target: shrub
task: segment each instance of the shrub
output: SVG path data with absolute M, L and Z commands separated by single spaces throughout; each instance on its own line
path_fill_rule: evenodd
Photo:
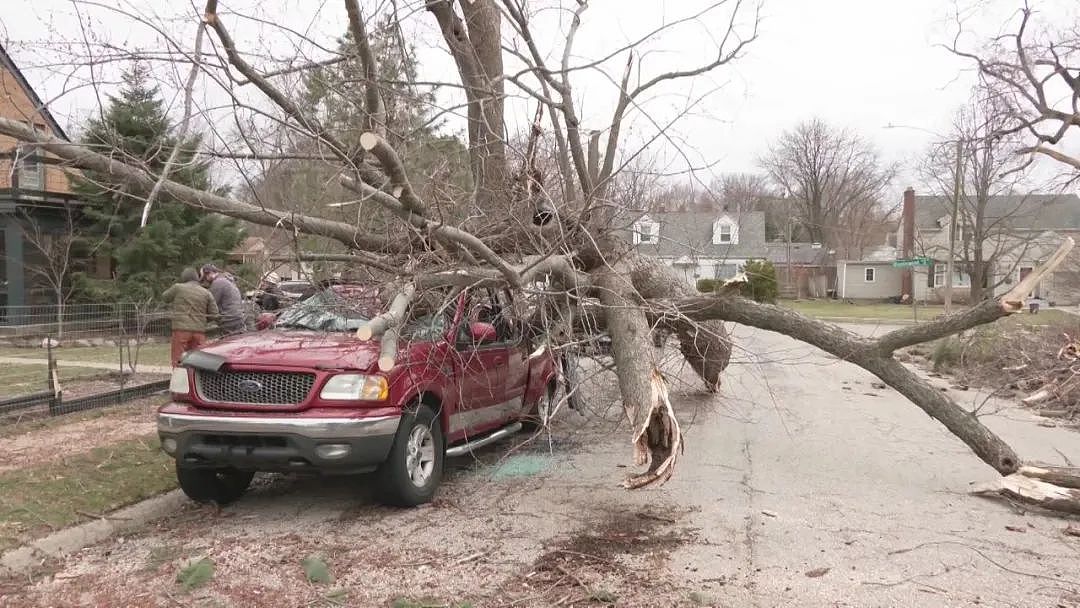
M 768 260 L 752 260 L 745 264 L 743 270 L 747 277 L 747 281 L 741 288 L 742 294 L 758 302 L 775 302 L 778 296 L 778 287 L 775 266 Z
M 697 291 L 703 293 L 713 293 L 719 285 L 719 281 L 707 278 L 697 279 L 696 286 Z

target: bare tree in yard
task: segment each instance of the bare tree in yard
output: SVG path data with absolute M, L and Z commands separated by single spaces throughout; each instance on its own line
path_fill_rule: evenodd
M 860 250 L 864 245 L 862 240 L 868 226 L 884 220 L 885 211 L 879 204 L 897 169 L 883 162 L 874 146 L 859 135 L 845 129 L 838 129 L 816 118 L 783 133 L 759 162 L 786 196 L 792 199 L 806 234 L 813 241 L 836 247 L 842 246 Z
M 1006 123 L 998 128 L 995 136 L 1004 137 L 1017 134 L 1025 138 L 1025 144 L 1016 149 L 1026 165 L 1038 157 L 1053 159 L 1065 168 L 1067 178 L 1072 181 L 1080 177 L 1080 155 L 1062 146 L 1071 133 L 1073 144 L 1080 129 L 1080 27 L 1075 22 L 1064 26 L 1053 21 L 1040 23 L 1038 13 L 1025 1 L 1021 5 L 1010 32 L 996 37 L 982 50 L 973 52 L 953 43 L 952 52 L 975 63 L 983 82 L 999 93 L 1006 110 Z
M 347 24 L 363 69 L 363 102 L 354 109 L 367 126 L 353 145 L 283 92 L 273 76 L 283 68 L 271 61 L 254 66 L 255 56 L 239 46 L 231 29 L 246 22 L 238 15 L 219 14 L 217 0 L 208 0 L 201 18 L 223 56 L 202 60 L 198 69 L 237 96 L 236 111 L 248 108 L 239 89 L 255 89 L 274 105 L 273 119 L 312 141 L 325 158 L 341 167 L 340 183 L 367 204 L 376 205 L 397 220 L 379 233 L 352 222 L 278 209 L 190 188 L 86 147 L 61 141 L 13 120 L 0 120 L 0 132 L 35 144 L 77 167 L 103 172 L 141 186 L 160 182 L 162 191 L 194 207 L 256 223 L 336 240 L 351 252 L 338 258 L 382 273 L 396 292 L 389 311 L 371 322 L 368 334 L 381 339 L 384 358 L 395 357 L 402 312 L 440 287 L 503 286 L 539 301 L 531 327 L 556 350 L 573 341 L 583 295 L 601 301 L 599 319 L 610 335 L 622 405 L 631 424 L 635 463 L 646 468 L 625 481 L 632 489 L 669 478 L 684 447 L 679 422 L 649 334 L 658 325 L 678 336 L 680 352 L 711 391 L 718 387 L 732 348 L 723 320 L 790 335 L 871 371 L 953 432 L 1000 474 L 1025 473 L 1025 497 L 1064 510 L 1080 508 L 1080 492 L 1062 487 L 1080 485 L 1078 471 L 1027 468 L 1015 452 L 975 417 L 893 358 L 895 350 L 948 335 L 1022 310 L 1022 292 L 1058 263 L 1073 245 L 1069 239 L 1054 257 L 1003 298 L 930 323 L 901 329 L 872 341 L 783 308 L 756 303 L 727 292 L 701 297 L 660 261 L 635 253 L 618 231 L 613 187 L 622 165 L 636 155 L 622 151 L 624 130 L 650 95 L 734 62 L 757 36 L 757 15 L 738 0 L 720 0 L 692 19 L 712 19 L 725 10 L 724 20 L 710 29 L 718 42 L 702 63 L 658 73 L 639 63 L 639 42 L 613 49 L 604 57 L 578 60 L 572 49 L 588 6 L 582 2 L 573 7 L 565 40 L 551 49 L 551 36 L 536 36 L 528 5 L 515 0 L 426 1 L 425 10 L 407 17 L 435 23 L 456 66 L 467 121 L 468 155 L 472 187 L 461 209 L 437 209 L 415 189 L 409 168 L 386 134 L 386 108 L 367 31 L 378 16 L 362 14 L 357 0 L 342 0 L 341 21 Z M 851 202 L 873 198 L 890 176 L 860 139 L 827 137 L 823 127 L 808 130 L 821 149 L 809 158 L 828 161 L 841 175 L 806 173 L 806 182 L 788 181 L 789 192 L 802 193 L 820 231 Z M 508 144 L 507 99 L 520 95 L 543 107 L 543 128 L 554 143 L 555 175 L 537 171 L 535 144 L 520 150 Z M 600 69 L 616 63 L 616 99 L 611 114 L 587 130 L 579 111 L 575 79 L 584 69 Z M 642 39 L 648 40 L 691 18 L 666 23 Z M 259 156 L 258 139 L 250 136 L 248 154 Z M 1058 487 L 1034 479 L 1052 474 Z M 533 285 L 546 277 L 548 286 L 538 291 Z
M 974 90 L 969 104 L 958 112 L 949 138 L 931 146 L 921 172 L 936 194 L 948 202 L 949 212 L 955 212 L 957 229 L 955 254 L 970 278 L 969 302 L 978 302 L 1014 275 L 1023 256 L 1037 241 L 1039 231 L 1029 229 L 1035 209 L 1025 193 L 1026 166 L 1017 167 L 1015 151 L 1023 146 L 1023 138 L 1017 133 L 1005 133 L 1011 121 L 1009 108 L 997 91 L 982 86 Z
M 65 204 L 57 225 L 45 226 L 42 219 L 24 211 L 22 214 L 23 236 L 24 243 L 29 246 L 31 255 L 24 264 L 26 272 L 48 289 L 55 304 L 55 316 L 56 338 L 62 341 L 64 333 L 66 307 L 74 289 L 73 276 L 78 262 L 82 257 L 79 250 L 83 240 L 77 222 L 74 210 Z

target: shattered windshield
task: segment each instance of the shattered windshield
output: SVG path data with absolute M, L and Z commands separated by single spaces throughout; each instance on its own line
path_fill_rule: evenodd
M 347 299 L 331 290 L 325 290 L 287 309 L 279 316 L 275 326 L 279 328 L 288 328 L 330 332 L 342 332 L 355 331 L 373 316 L 371 308 L 372 303 Z

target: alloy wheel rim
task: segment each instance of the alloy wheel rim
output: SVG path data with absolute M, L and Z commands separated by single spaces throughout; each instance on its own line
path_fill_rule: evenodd
M 435 444 L 433 436 L 428 426 L 416 426 L 411 430 L 406 447 L 406 469 L 411 483 L 417 487 L 424 487 L 433 475 L 435 464 Z

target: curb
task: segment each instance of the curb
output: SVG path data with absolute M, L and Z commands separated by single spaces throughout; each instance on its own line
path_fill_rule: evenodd
M 42 564 L 45 559 L 62 557 L 107 539 L 114 535 L 146 524 L 164 517 L 176 511 L 186 503 L 187 499 L 180 490 L 173 490 L 168 493 L 139 502 L 108 514 L 108 519 L 98 519 L 58 531 L 22 547 L 8 551 L 0 557 L 0 575 L 15 575 L 25 573 Z

